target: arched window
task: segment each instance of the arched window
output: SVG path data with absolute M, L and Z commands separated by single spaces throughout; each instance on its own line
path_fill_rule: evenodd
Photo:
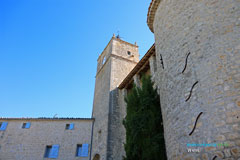
M 93 159 L 94 160 L 100 160 L 100 155 L 98 154 L 96 154 Z

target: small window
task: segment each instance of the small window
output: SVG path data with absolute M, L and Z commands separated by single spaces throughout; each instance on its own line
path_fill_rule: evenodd
M 46 146 L 45 154 L 44 157 L 47 158 L 57 158 L 58 156 L 59 149 L 59 145 L 48 145 L 50 146 Z
M 45 158 L 50 157 L 50 153 L 52 148 L 52 146 L 46 146 L 45 157 L 44 155 Z
M 103 65 L 106 61 L 106 57 L 104 57 L 102 63 Z
M 99 143 L 101 139 L 101 130 L 99 130 L 98 133 L 97 137 L 98 141 Z
M 65 129 L 68 130 L 73 130 L 74 128 L 74 124 L 72 123 L 70 124 L 66 124 L 66 125 Z
M 131 52 L 129 51 L 126 52 L 128 53 L 126 54 L 131 55 Z
M 88 144 L 78 144 L 77 146 L 76 157 L 88 157 Z
M 77 157 L 81 157 L 82 149 L 82 144 L 78 144 L 77 147 L 76 155 Z
M 9 122 L 0 122 L 0 131 L 5 131 L 7 127 L 8 123 Z
M 29 122 L 25 123 L 23 123 L 22 127 L 23 129 L 27 129 L 30 128 L 31 123 Z

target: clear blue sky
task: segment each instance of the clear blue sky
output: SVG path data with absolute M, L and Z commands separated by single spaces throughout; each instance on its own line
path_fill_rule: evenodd
M 154 37 L 148 28 L 146 22 L 148 9 L 150 0 L 93 0 L 95 1 L 81 0 L 1 0 L 0 3 L 0 117 L 53 117 L 56 113 L 58 117 L 91 117 L 96 69 L 98 55 L 102 52 L 114 33 L 120 32 L 120 36 L 125 40 L 131 43 L 137 42 L 142 57 L 154 42 Z

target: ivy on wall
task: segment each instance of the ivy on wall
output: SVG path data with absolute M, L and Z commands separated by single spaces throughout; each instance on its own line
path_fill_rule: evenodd
M 127 96 L 125 98 L 127 105 L 127 113 L 126 117 L 123 122 L 126 129 L 126 144 L 124 145 L 126 153 L 126 157 L 124 157 L 124 160 L 163 160 L 167 159 L 166 156 L 162 118 L 160 103 L 160 99 L 156 89 L 153 88 L 153 83 L 150 76 L 143 76 L 141 80 L 143 86 L 139 87 L 134 86 Z

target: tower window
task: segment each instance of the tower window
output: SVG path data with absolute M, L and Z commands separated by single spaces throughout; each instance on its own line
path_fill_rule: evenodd
M 99 142 L 100 142 L 102 133 L 101 134 L 101 130 L 99 130 L 98 133 L 97 137 L 98 141 Z
M 131 52 L 129 51 L 126 52 L 128 53 L 126 54 L 131 55 Z
M 103 65 L 106 61 L 106 57 L 104 57 L 102 63 Z

